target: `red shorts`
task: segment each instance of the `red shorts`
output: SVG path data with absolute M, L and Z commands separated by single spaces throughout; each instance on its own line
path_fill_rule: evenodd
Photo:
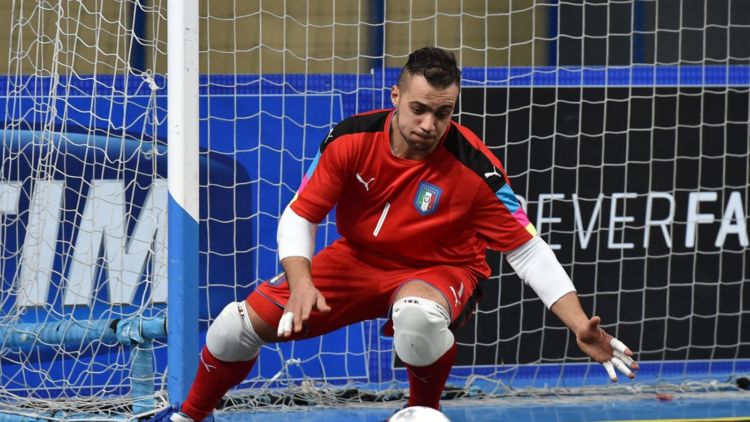
M 312 258 L 312 276 L 314 285 L 323 295 L 331 309 L 329 313 L 321 313 L 313 308 L 306 327 L 301 334 L 293 335 L 293 339 L 315 337 L 357 322 L 388 316 L 391 304 L 400 287 L 412 280 L 422 280 L 441 291 L 451 308 L 452 327 L 458 327 L 468 320 L 475 308 L 478 298 L 477 277 L 466 268 L 444 265 L 418 268 L 400 267 L 384 257 L 380 258 L 367 257 L 366 262 L 360 258 L 362 253 L 345 242 L 337 241 Z M 285 277 L 281 275 L 263 283 L 246 298 L 247 302 L 264 321 L 273 327 L 277 326 L 290 293 Z M 381 259 L 383 265 L 378 265 Z

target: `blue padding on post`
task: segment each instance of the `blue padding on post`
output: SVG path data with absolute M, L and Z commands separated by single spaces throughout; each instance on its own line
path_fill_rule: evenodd
M 168 338 L 168 393 L 171 402 L 183 401 L 187 395 L 198 364 L 199 345 L 198 340 L 198 320 L 199 304 L 198 297 L 199 275 L 198 255 L 199 235 L 199 225 L 174 199 L 170 193 L 168 210 L 169 220 L 169 268 L 167 330 Z

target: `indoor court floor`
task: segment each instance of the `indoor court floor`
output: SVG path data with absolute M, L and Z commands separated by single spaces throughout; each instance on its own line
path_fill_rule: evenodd
M 486 401 L 469 399 L 447 403 L 443 410 L 452 422 L 488 421 L 561 422 L 599 421 L 603 422 L 628 421 L 651 421 L 655 422 L 680 421 L 702 422 L 707 421 L 750 421 L 750 391 L 727 393 L 706 393 L 706 397 L 694 393 L 684 396 L 676 394 L 670 399 L 653 397 L 625 398 L 603 396 L 599 399 L 593 397 L 556 399 L 510 399 Z M 399 406 L 395 405 L 388 407 L 344 408 L 340 409 L 324 408 L 314 408 L 291 411 L 266 411 L 219 413 L 215 414 L 217 422 L 261 421 L 288 422 L 353 421 L 370 422 L 386 420 Z

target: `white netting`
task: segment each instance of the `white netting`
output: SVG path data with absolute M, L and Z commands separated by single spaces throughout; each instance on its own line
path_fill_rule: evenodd
M 627 1 L 581 5 L 577 2 L 463 2 L 458 4 L 412 1 L 386 2 L 384 8 L 340 2 L 297 5 L 234 3 L 234 26 L 225 25 L 222 6 L 208 8 L 206 22 L 215 27 L 202 46 L 202 57 L 210 58 L 235 51 L 232 67 L 209 72 L 251 73 L 247 77 L 213 75 L 202 85 L 206 93 L 229 94 L 232 112 L 205 115 L 209 126 L 227 124 L 224 115 L 235 117 L 232 142 L 258 188 L 249 188 L 258 207 L 254 274 L 235 278 L 253 283 L 272 277 L 277 271 L 273 234 L 277 217 L 291 197 L 329 127 L 350 114 L 389 106 L 387 94 L 409 52 L 423 45 L 437 45 L 454 51 L 465 69 L 458 119 L 479 133 L 503 161 L 531 219 L 554 248 L 577 285 L 587 312 L 602 315 L 607 328 L 636 350 L 645 367 L 635 389 L 731 388 L 734 378 L 747 372 L 747 306 L 740 293 L 747 277 L 748 129 L 748 48 L 740 41 L 749 31 L 745 5 L 727 1 L 710 8 Z M 459 395 L 486 394 L 569 394 L 607 385 L 603 372 L 580 353 L 569 333 L 517 279 L 499 254 L 488 255 L 494 271 L 475 319 L 459 333 L 459 355 L 451 382 Z M 379 337 L 379 321 L 352 326 L 325 338 L 266 348 L 248 383 L 251 406 L 266 403 L 333 403 L 375 391 L 362 401 L 399 397 L 406 373 L 393 361 L 390 339 Z M 330 220 L 318 236 L 320 247 L 336 237 Z M 264 388 L 287 385 L 296 400 Z M 218 129 L 208 141 L 224 145 L 228 141 Z M 318 394 L 333 385 L 338 394 Z M 311 388 L 295 387 L 304 378 Z
M 253 287 L 278 273 L 275 234 L 278 219 L 331 126 L 347 115 L 388 106 L 388 91 L 410 51 L 428 44 L 453 50 L 465 72 L 457 119 L 478 133 L 503 162 L 531 220 L 550 244 L 575 282 L 587 312 L 601 315 L 607 329 L 633 348 L 644 367 L 639 382 L 614 391 L 726 389 L 749 370 L 748 248 L 750 71 L 750 10 L 744 1 L 687 2 L 421 1 L 348 2 L 331 0 L 296 2 L 217 0 L 200 2 L 201 103 L 201 333 L 229 300 L 242 300 Z M 18 324 L 78 321 L 84 325 L 114 318 L 163 317 L 163 304 L 152 305 L 151 295 L 160 292 L 160 239 L 158 201 L 166 168 L 165 81 L 166 65 L 166 1 L 13 2 L 9 9 L 8 67 L 4 85 L 3 178 L 0 193 L 3 234 L 2 330 L 17 330 Z M 457 335 L 460 351 L 450 384 L 450 396 L 570 395 L 607 385 L 603 371 L 581 355 L 569 333 L 518 280 L 499 254 L 488 254 L 494 276 L 486 283 L 478 314 Z M 278 404 L 327 404 L 398 399 L 402 396 L 406 372 L 392 360 L 391 340 L 380 336 L 380 320 L 355 325 L 319 339 L 264 348 L 254 372 L 226 404 L 229 409 Z M 102 341 L 44 347 L 41 339 L 2 348 L 1 410 L 23 411 L 47 396 L 63 399 L 130 394 L 132 355 L 122 336 L 102 329 Z M 162 391 L 166 353 L 156 341 L 154 387 Z M 318 235 L 319 248 L 336 238 L 334 221 L 328 220 Z M 84 255 L 77 243 L 82 235 L 94 247 Z M 142 28 L 131 18 L 134 4 L 144 21 Z M 137 255 L 132 241 L 139 238 L 146 255 Z M 35 298 L 38 303 L 20 308 L 18 302 Z M 30 291 L 21 280 L 35 280 Z M 47 361 L 63 369 L 49 370 Z
M 164 26 L 164 9 L 155 4 L 101 1 L 14 1 L 2 6 L 4 56 L 8 59 L 1 78 L 0 109 L 3 113 L 0 200 L 2 208 L 2 288 L 0 292 L 0 419 L 15 419 L 7 414 L 53 419 L 95 414 L 122 417 L 151 410 L 156 403 L 154 391 L 161 388 L 164 371 L 165 329 L 164 325 L 167 285 L 166 208 L 166 139 L 161 128 L 166 120 L 166 98 L 152 72 L 144 69 L 164 59 L 165 44 L 152 37 L 134 38 L 135 28 L 148 17 L 155 32 Z

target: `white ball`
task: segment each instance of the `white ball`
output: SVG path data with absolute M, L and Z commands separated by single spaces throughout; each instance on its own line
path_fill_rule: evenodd
M 429 407 L 417 406 L 412 406 L 403 409 L 394 414 L 387 422 L 450 422 L 449 418 L 446 415 L 439 411 Z

